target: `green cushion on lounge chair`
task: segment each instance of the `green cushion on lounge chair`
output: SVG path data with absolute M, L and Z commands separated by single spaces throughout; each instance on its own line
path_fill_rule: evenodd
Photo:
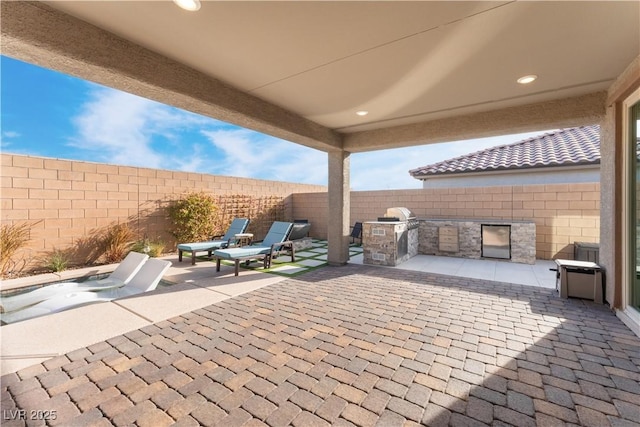
M 235 275 L 238 275 L 239 260 L 248 260 L 253 257 L 263 259 L 264 261 L 264 268 L 269 268 L 272 258 L 285 246 L 289 248 L 293 262 L 295 260 L 294 249 L 291 242 L 286 242 L 291 231 L 293 223 L 281 222 L 277 221 L 273 223 L 263 241 L 253 245 L 236 248 L 219 249 L 213 252 L 216 259 L 216 270 L 220 272 L 220 260 L 235 260 Z
M 214 251 L 214 256 L 224 259 L 228 259 L 243 258 L 256 255 L 267 254 L 270 252 L 271 248 L 270 246 L 246 246 L 238 248 L 232 248 Z
M 264 239 L 259 245 L 262 246 L 270 246 L 276 243 L 280 243 L 288 239 L 288 237 L 294 224 L 286 222 L 274 221 L 270 229 Z
M 199 252 L 208 251 L 210 256 L 213 250 L 227 247 L 235 242 L 235 235 L 244 233 L 249 223 L 249 219 L 243 218 L 237 218 L 233 220 L 224 236 L 220 239 L 200 242 L 186 243 L 182 243 L 177 245 L 179 261 L 182 261 L 182 252 L 191 252 L 192 264 L 195 264 L 196 253 Z
M 224 259 L 244 258 L 253 255 L 267 254 L 271 252 L 271 245 L 283 242 L 287 239 L 291 231 L 293 224 L 286 222 L 274 221 L 263 241 L 249 246 L 244 246 L 240 248 L 236 248 L 222 249 L 214 251 L 214 256 Z
M 178 250 L 193 251 L 202 251 L 226 247 L 236 234 L 244 233 L 249 223 L 249 220 L 244 218 L 237 218 L 233 220 L 224 236 L 220 239 L 200 242 L 188 243 L 182 243 L 177 246 Z
M 178 250 L 189 251 L 204 251 L 222 248 L 227 246 L 228 242 L 227 240 L 213 240 L 211 241 L 201 242 L 180 244 L 177 246 Z

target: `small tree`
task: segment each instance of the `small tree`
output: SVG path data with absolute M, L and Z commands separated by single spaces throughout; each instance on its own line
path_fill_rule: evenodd
M 169 217 L 174 228 L 172 233 L 176 238 L 178 242 L 187 242 L 192 241 L 207 240 L 215 233 L 216 225 L 215 221 L 217 208 L 214 197 L 203 192 L 186 194 L 182 199 L 174 202 L 169 206 L 168 211 Z

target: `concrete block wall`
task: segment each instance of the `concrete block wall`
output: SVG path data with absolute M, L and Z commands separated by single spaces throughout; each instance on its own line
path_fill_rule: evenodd
M 309 232 L 310 236 L 323 239 L 327 239 L 328 216 L 329 212 L 328 207 L 328 193 L 324 192 L 316 192 L 312 193 L 296 193 L 292 195 L 293 215 L 294 219 L 302 220 L 307 219 L 311 225 Z
M 573 259 L 573 242 L 598 242 L 600 223 L 600 183 L 576 183 L 571 184 L 523 185 L 490 187 L 370 191 L 356 191 L 351 193 L 351 222 L 376 220 L 378 216 L 383 216 L 388 207 L 400 206 L 409 207 L 418 218 L 430 218 L 530 220 L 536 224 L 536 257 L 540 259 L 551 259 L 558 258 Z M 324 238 L 327 214 L 326 194 L 293 194 L 294 217 L 308 217 L 313 222 L 312 235 Z
M 283 182 L 113 165 L 2 153 L 0 157 L 1 224 L 6 224 L 26 222 L 32 224 L 30 240 L 25 252 L 27 257 L 33 260 L 53 249 L 65 249 L 78 243 L 79 239 L 86 238 L 96 231 L 118 222 L 128 222 L 137 228 L 140 235 L 146 234 L 151 238 L 159 237 L 171 244 L 164 208 L 173 200 L 188 192 L 203 191 L 216 195 L 245 195 L 258 197 L 273 196 L 281 197 L 285 206 L 285 219 L 293 219 L 292 194 L 321 192 L 326 195 L 327 187 Z
M 328 212 L 327 187 L 273 181 L 121 166 L 0 153 L 1 224 L 26 221 L 33 224 L 27 257 L 34 258 L 54 249 L 63 249 L 96 231 L 113 223 L 135 218 L 140 232 L 149 236 L 169 238 L 163 208 L 186 192 L 203 190 L 218 195 L 240 194 L 261 197 L 269 195 L 283 197 L 286 219 L 308 219 L 312 224 L 310 235 L 326 239 Z M 388 207 L 406 206 L 421 218 L 452 218 L 533 220 L 536 224 L 536 256 L 542 259 L 573 258 L 573 241 L 597 242 L 599 238 L 600 183 L 582 183 L 471 188 L 359 191 L 351 192 L 351 222 L 373 220 L 383 215 Z

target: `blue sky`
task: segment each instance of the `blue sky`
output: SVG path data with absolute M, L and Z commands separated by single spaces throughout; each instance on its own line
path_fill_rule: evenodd
M 319 151 L 202 116 L 9 58 L 0 55 L 1 90 L 0 97 L 0 150 L 10 153 L 123 165 L 327 185 L 327 155 Z M 533 133 L 363 153 L 351 154 L 351 189 L 358 190 L 421 188 L 421 183 L 408 175 L 408 170 L 492 146 L 516 142 L 543 132 Z M 282 163 L 282 152 L 287 152 L 286 161 Z

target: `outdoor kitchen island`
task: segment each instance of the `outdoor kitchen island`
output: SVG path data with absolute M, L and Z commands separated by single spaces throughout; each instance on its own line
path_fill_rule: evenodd
M 410 218 L 392 218 L 381 217 L 376 221 L 363 222 L 363 263 L 374 265 L 396 266 L 418 254 L 480 259 L 493 259 L 526 264 L 535 264 L 536 254 L 536 226 L 533 221 L 519 220 L 471 219 L 444 219 Z
M 385 216 L 379 217 L 377 221 L 364 222 L 362 235 L 363 257 L 363 263 L 375 265 L 396 266 L 418 254 L 418 231 L 419 223 L 408 208 L 397 207 L 387 209 Z
M 377 221 L 363 223 L 363 264 L 391 266 L 396 266 L 418 254 L 418 227 L 409 228 L 409 223 L 405 221 Z
M 418 253 L 428 255 L 448 256 L 477 259 L 499 259 L 516 263 L 535 264 L 536 256 L 536 225 L 533 221 L 521 220 L 469 219 L 419 219 L 419 244 Z

